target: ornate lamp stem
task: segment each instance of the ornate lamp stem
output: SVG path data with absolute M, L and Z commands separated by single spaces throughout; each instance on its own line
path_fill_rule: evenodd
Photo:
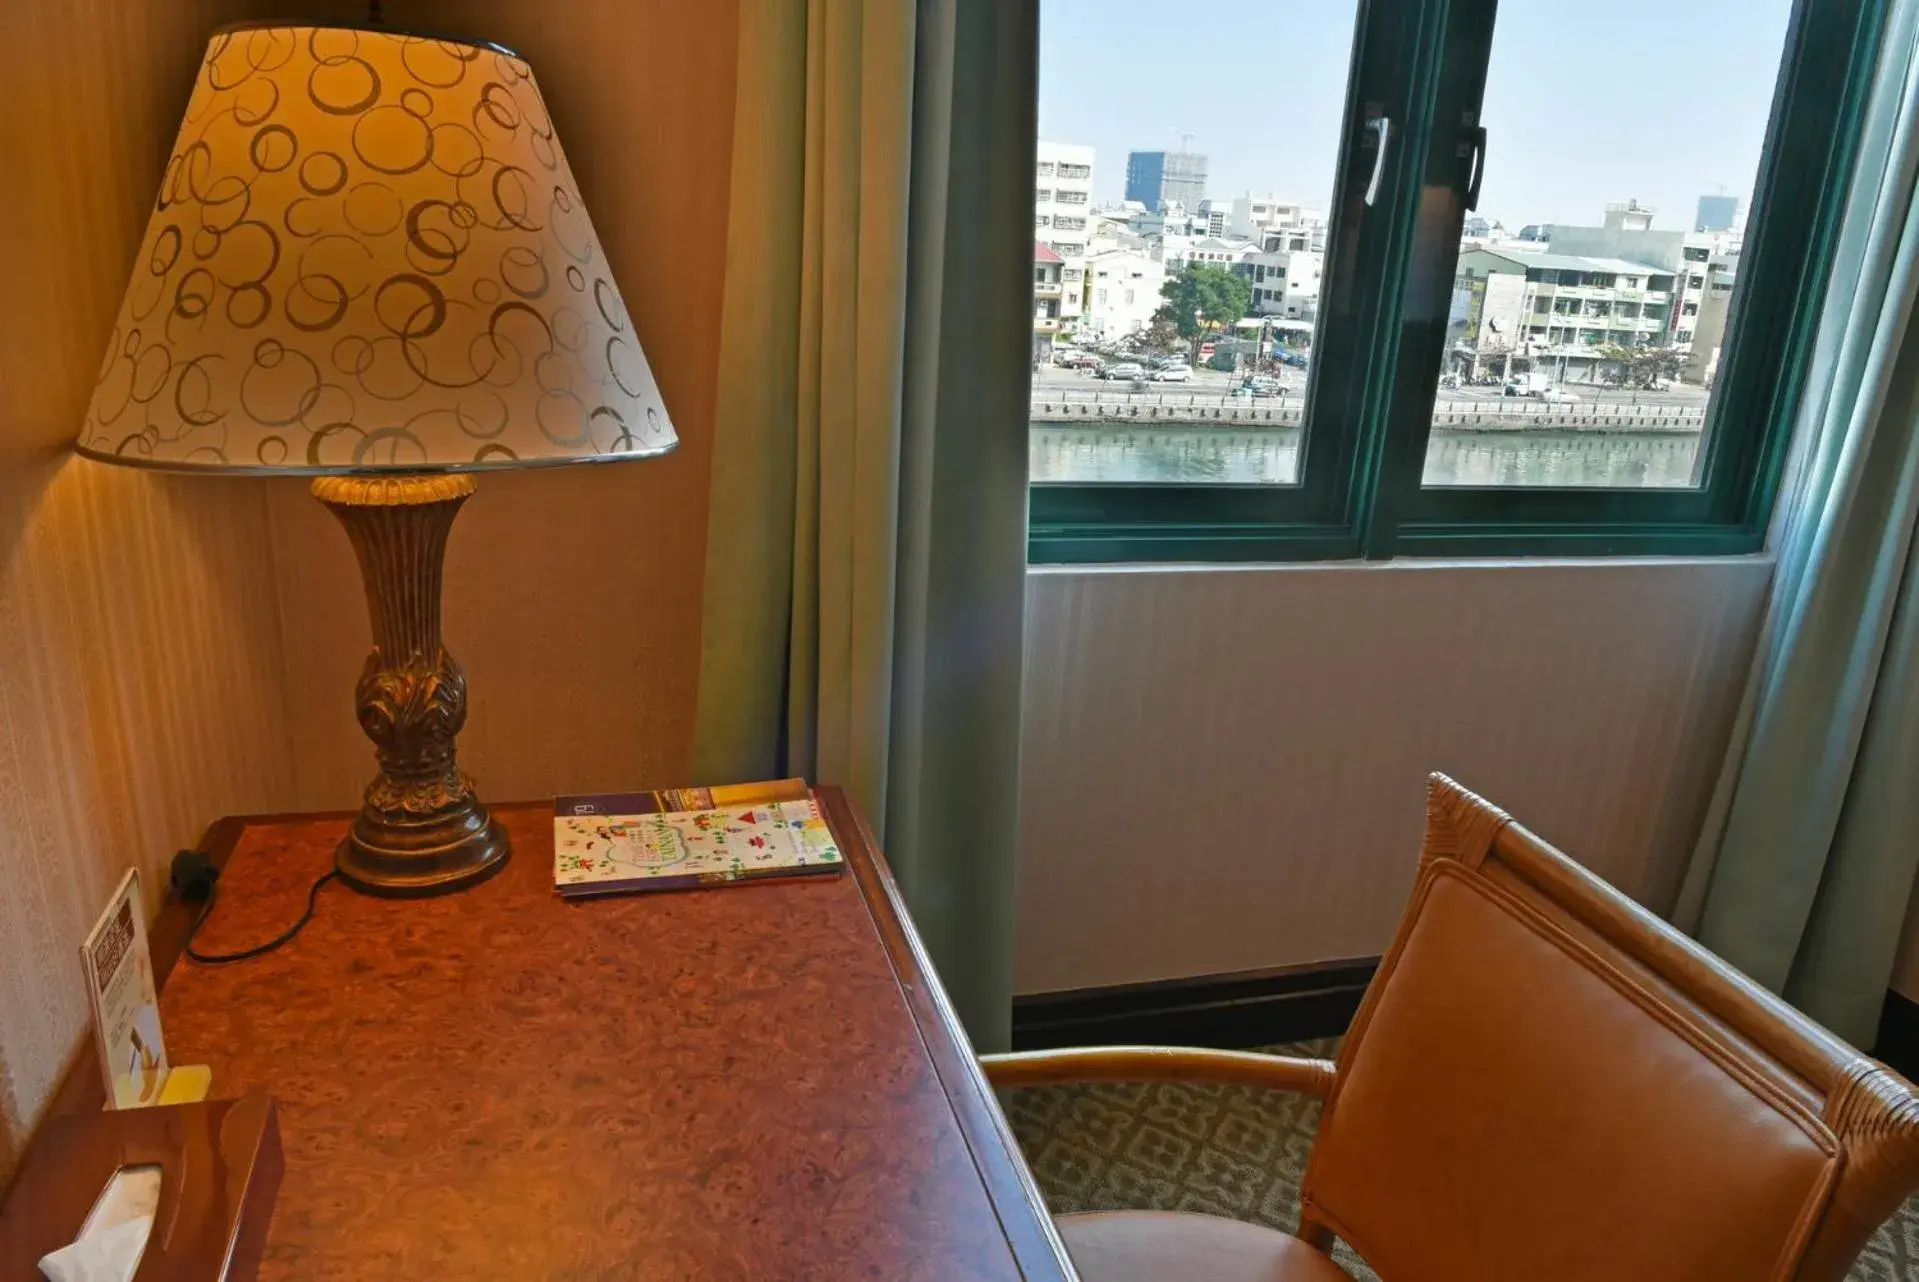
M 451 523 L 476 486 L 470 476 L 455 474 L 327 476 L 314 481 L 311 492 L 341 521 L 361 563 L 374 643 L 355 692 L 358 721 L 375 746 L 381 774 L 366 788 L 363 808 L 336 854 L 342 879 L 371 894 L 421 896 L 445 893 L 480 881 L 502 867 L 509 852 L 507 836 L 481 803 L 456 762 L 455 738 L 467 715 L 465 674 L 442 645 L 440 609 L 444 552 Z

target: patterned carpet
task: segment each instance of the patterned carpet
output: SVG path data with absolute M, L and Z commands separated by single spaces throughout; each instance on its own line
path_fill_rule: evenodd
M 1127 1084 L 1033 1088 L 1012 1092 L 1009 1119 L 1052 1210 L 1151 1209 L 1200 1212 L 1293 1229 L 1298 1220 L 1298 1186 L 1310 1152 L 1319 1112 L 1317 1101 L 1283 1092 L 1233 1088 Z M 1850 1274 L 1851 1282 L 1919 1282 L 1919 1199 L 1913 1200 L 1877 1234 Z M 1335 1258 L 1358 1279 L 1374 1280 L 1376 1276 L 1341 1244 Z M 1331 1057 L 1335 1048 L 1328 1042 L 1272 1048 L 1283 1053 Z

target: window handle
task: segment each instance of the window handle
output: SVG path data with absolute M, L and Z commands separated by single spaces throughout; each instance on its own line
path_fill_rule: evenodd
M 1471 174 L 1464 198 L 1464 209 L 1468 211 L 1477 210 L 1486 163 L 1487 131 L 1485 127 L 1479 126 L 1467 129 L 1467 143 L 1472 149 L 1472 165 Z
M 1392 129 L 1389 116 L 1380 115 L 1366 121 L 1365 127 L 1376 135 L 1377 141 L 1372 171 L 1364 196 L 1364 203 L 1369 207 L 1374 205 L 1382 178 Z

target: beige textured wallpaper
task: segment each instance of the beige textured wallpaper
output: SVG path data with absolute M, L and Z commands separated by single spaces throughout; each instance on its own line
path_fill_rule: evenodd
M 0 202 L 0 243 L 8 250 L 0 298 L 0 1181 L 85 1027 L 76 943 L 125 866 L 140 864 L 153 894 L 168 856 L 221 813 L 291 802 L 290 757 L 281 700 L 281 648 L 265 491 L 242 483 L 155 477 L 87 463 L 64 455 L 79 422 L 207 30 L 243 7 L 168 0 L 13 0 L 0 6 L 0 153 L 8 157 L 7 198 Z
M 737 10 L 732 0 L 691 4 L 668 0 L 579 0 L 542 5 L 495 0 L 388 0 L 387 18 L 397 24 L 485 37 L 513 47 L 530 61 L 682 442 L 676 454 L 657 461 L 483 478 L 450 537 L 445 604 L 447 644 L 469 674 L 469 720 L 461 742 L 462 763 L 488 798 L 500 800 L 687 780 L 690 765 L 729 176 Z M 287 638 L 287 685 L 299 802 L 304 808 L 354 805 L 372 769 L 371 751 L 352 717 L 351 692 L 369 640 L 356 568 L 342 531 L 296 481 L 270 486 Z

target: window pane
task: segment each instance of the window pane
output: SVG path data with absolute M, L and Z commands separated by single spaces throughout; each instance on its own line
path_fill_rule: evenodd
M 1129 0 L 1044 0 L 1041 31 L 1040 136 L 1035 182 L 1035 270 L 1031 476 L 1034 482 L 1298 484 L 1308 375 L 1318 329 L 1320 293 L 1358 0 L 1324 0 L 1287 6 L 1287 21 L 1236 25 L 1228 59 L 1215 26 L 1168 20 L 1165 6 Z M 1261 80 L 1256 112 L 1223 114 L 1212 108 L 1228 65 L 1284 69 Z
M 1722 352 L 1750 198 L 1782 53 L 1792 0 L 1614 0 L 1603 6 L 1570 6 L 1555 0 L 1512 0 L 1498 9 L 1482 117 L 1489 137 L 1480 207 L 1466 219 L 1423 479 L 1425 486 L 1693 488 L 1702 482 L 1702 427 Z M 1590 102 L 1541 99 L 1544 82 Z

